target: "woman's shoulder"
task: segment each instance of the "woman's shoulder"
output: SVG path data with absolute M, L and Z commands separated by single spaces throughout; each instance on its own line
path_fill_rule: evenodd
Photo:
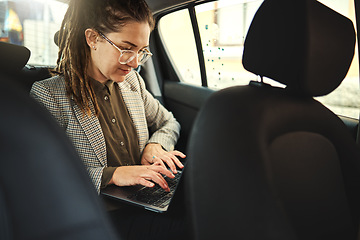
M 33 84 L 33 88 L 40 87 L 44 87 L 48 89 L 50 91 L 58 91 L 60 92 L 65 91 L 66 88 L 65 83 L 64 77 L 60 75 L 57 75 L 50 78 L 45 79 L 43 80 L 37 81 Z

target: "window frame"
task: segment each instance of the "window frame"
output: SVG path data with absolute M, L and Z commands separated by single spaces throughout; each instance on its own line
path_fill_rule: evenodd
M 166 15 L 170 14 L 177 11 L 187 9 L 190 18 L 192 30 L 194 34 L 194 39 L 197 53 L 198 57 L 198 61 L 200 72 L 201 82 L 199 82 L 200 86 L 208 88 L 208 78 L 206 70 L 206 66 L 205 57 L 203 51 L 202 41 L 196 14 L 196 6 L 207 3 L 211 2 L 215 2 L 217 0 L 209 0 L 205 1 L 195 1 L 190 3 L 186 3 L 180 6 L 178 6 L 156 15 L 156 19 L 157 27 L 160 19 Z M 167 59 L 167 66 L 174 70 L 172 76 L 166 78 L 171 80 L 176 79 L 175 81 L 182 82 L 174 69 L 173 65 L 171 63 L 170 57 L 167 53 L 165 46 L 159 32 L 157 32 L 159 39 L 163 46 L 156 46 L 163 51 L 164 56 L 162 56 L 162 59 Z M 354 0 L 355 8 L 355 20 L 354 25 L 356 28 L 357 47 L 359 44 L 360 39 L 359 34 L 359 24 L 357 24 L 360 20 L 360 3 L 358 3 Z M 360 51 L 358 47 L 358 58 L 360 63 Z M 161 71 L 161 68 L 156 69 Z M 359 82 L 360 84 L 360 77 Z M 359 89 L 360 92 L 360 86 Z

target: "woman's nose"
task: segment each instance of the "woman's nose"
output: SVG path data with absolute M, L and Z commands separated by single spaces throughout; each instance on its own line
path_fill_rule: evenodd
M 139 66 L 138 61 L 138 56 L 137 55 L 133 58 L 135 59 L 133 59 L 128 63 L 126 64 L 129 66 L 134 69 L 138 67 Z

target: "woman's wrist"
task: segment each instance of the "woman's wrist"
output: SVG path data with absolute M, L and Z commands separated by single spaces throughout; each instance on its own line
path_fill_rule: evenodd
M 114 170 L 111 178 L 109 182 L 108 181 L 108 185 L 110 185 L 115 184 L 114 179 L 115 173 L 119 168 L 118 166 L 115 170 L 115 172 Z

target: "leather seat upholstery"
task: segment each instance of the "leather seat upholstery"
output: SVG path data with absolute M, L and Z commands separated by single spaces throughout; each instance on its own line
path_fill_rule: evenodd
M 255 15 L 246 38 L 243 56 L 243 64 L 246 69 L 262 77 L 267 77 L 286 85 L 286 88 L 275 87 L 259 82 L 252 82 L 247 86 L 237 86 L 221 90 L 213 94 L 204 105 L 195 122 L 190 138 L 187 154 L 189 161 L 185 177 L 191 209 L 191 218 L 196 239 L 331 239 L 356 239 L 359 224 L 360 176 L 360 149 L 341 120 L 332 112 L 312 97 L 328 94 L 340 85 L 348 70 L 354 53 L 355 34 L 352 22 L 348 19 L 314 0 L 295 1 L 281 0 L 265 0 Z

